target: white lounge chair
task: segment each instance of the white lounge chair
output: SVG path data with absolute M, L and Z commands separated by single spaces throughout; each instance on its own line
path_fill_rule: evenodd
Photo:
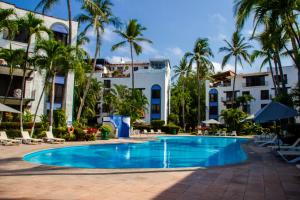
M 263 133 L 260 135 L 255 135 L 254 138 L 254 142 L 256 143 L 269 141 L 275 137 L 276 135 L 272 133 L 273 134 L 269 134 Z
M 227 136 L 227 135 L 226 131 L 221 131 L 223 132 L 219 135 L 222 136 Z
M 284 144 L 279 146 L 278 145 L 270 146 L 269 147 L 273 149 L 271 150 L 275 150 L 279 148 L 281 150 L 287 150 L 292 149 L 296 147 L 300 146 L 300 138 L 298 138 L 292 145 L 288 145 Z
M 59 143 L 64 143 L 65 141 L 65 139 L 60 138 L 56 138 L 54 137 L 52 132 L 48 131 L 46 132 L 46 136 L 47 137 L 43 138 L 45 142 L 52 143 L 52 144 Z
M 261 147 L 269 146 L 274 145 L 279 145 L 277 144 L 281 145 L 282 143 L 282 141 L 277 137 L 279 136 L 274 136 L 273 139 L 268 141 L 262 142 L 259 144 L 257 144 Z
M 0 143 L 4 145 L 18 145 L 22 142 L 20 140 L 10 139 L 8 138 L 6 132 L 4 131 L 0 131 Z
M 197 133 L 197 135 L 203 135 L 203 134 L 202 130 L 198 130 Z
M 232 136 L 237 136 L 237 135 L 236 131 L 231 131 L 233 132 L 229 135 Z
M 156 134 L 156 131 L 155 133 L 153 129 L 150 129 L 150 134 Z
M 21 134 L 22 134 L 22 138 L 16 138 L 14 139 L 19 140 L 26 144 L 41 144 L 43 140 L 41 139 L 37 139 L 30 137 L 29 132 L 27 131 L 22 131 Z
M 209 134 L 208 130 L 205 130 L 204 133 L 204 135 L 209 135 Z
M 148 132 L 145 128 L 143 131 L 143 134 L 148 134 Z
M 300 161 L 300 150 L 299 152 L 300 148 L 298 151 L 277 151 L 277 152 L 286 162 L 291 163 L 295 163 Z
M 160 128 L 159 130 L 158 128 L 157 133 L 159 134 L 163 134 L 163 133 Z
M 218 136 L 222 135 L 221 134 L 221 131 L 219 129 L 215 135 Z

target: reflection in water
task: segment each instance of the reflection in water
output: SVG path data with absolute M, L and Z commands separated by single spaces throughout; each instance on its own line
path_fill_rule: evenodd
M 201 167 L 218 166 L 239 163 L 244 161 L 248 158 L 241 147 L 241 143 L 245 142 L 245 139 L 223 138 L 201 137 L 160 137 L 160 140 L 137 144 L 115 144 L 95 145 L 79 146 L 46 150 L 29 154 L 24 157 L 24 160 L 34 163 L 62 166 L 88 168 L 168 168 L 191 167 Z

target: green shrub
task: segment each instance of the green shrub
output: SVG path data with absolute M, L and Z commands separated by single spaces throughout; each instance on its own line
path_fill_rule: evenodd
M 1 130 L 5 129 L 3 130 L 16 129 L 20 129 L 20 123 L 18 122 L 3 122 L 0 124 L 0 128 Z M 31 122 L 24 122 L 23 124 L 23 128 L 26 129 L 31 129 L 33 125 L 33 123 Z M 41 123 L 36 123 L 35 128 L 41 128 Z
M 68 131 L 68 129 L 64 127 L 61 127 L 57 128 L 53 128 L 52 132 L 53 132 L 54 137 L 63 138 L 64 138 L 65 135 L 69 134 Z
M 85 140 L 88 141 L 95 141 L 96 139 L 96 134 L 94 133 L 89 133 L 85 134 Z
M 26 109 L 24 111 L 23 117 L 23 121 L 26 122 L 32 122 L 33 118 L 33 114 L 31 114 L 30 110 Z
M 142 130 L 147 129 L 145 130 L 150 131 L 151 127 L 150 125 L 134 125 L 134 129 Z
M 6 135 L 7 133 L 8 138 L 13 138 L 22 137 L 21 132 L 20 130 L 14 129 L 8 129 L 10 130 L 6 130 Z
M 65 111 L 62 109 L 57 109 L 59 110 L 55 110 L 54 113 L 54 123 L 55 127 L 66 127 L 67 124 L 66 123 L 67 117 L 66 119 Z
M 168 117 L 168 122 L 171 123 L 178 124 L 179 122 L 179 116 L 176 114 L 171 113 Z
M 100 131 L 103 132 L 112 133 L 112 128 L 108 125 L 103 125 L 100 127 Z
M 76 137 L 73 133 L 69 134 L 69 133 L 65 135 L 61 138 L 63 138 L 67 141 L 76 141 Z
M 164 120 L 152 120 L 151 123 L 151 127 L 154 129 L 160 129 L 164 126 L 165 122 Z
M 78 141 L 85 141 L 85 134 L 87 134 L 83 131 L 84 130 L 80 128 L 75 128 L 74 130 L 74 134 L 77 142 Z
M 174 124 L 170 123 L 167 125 L 162 127 L 162 131 L 168 134 L 174 134 L 174 130 L 176 130 L 176 133 L 177 135 L 180 129 L 180 127 Z

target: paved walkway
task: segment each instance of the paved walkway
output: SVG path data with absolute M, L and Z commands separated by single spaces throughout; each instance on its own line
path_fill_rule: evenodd
M 32 164 L 22 161 L 22 156 L 25 154 L 35 150 L 63 146 L 57 145 L 41 144 L 43 145 L 22 145 L 18 147 L 9 146 L 9 147 L 0 146 L 0 199 L 60 199 L 65 200 L 69 199 L 126 200 L 141 200 L 146 199 L 165 200 L 174 199 L 191 200 L 195 199 L 204 200 L 258 200 L 262 199 L 277 200 L 300 200 L 300 170 L 293 165 L 286 164 L 272 154 L 265 148 L 259 148 L 252 145 L 246 145 L 245 147 L 249 155 L 249 160 L 246 164 L 232 166 L 204 169 L 178 169 L 174 170 L 166 169 L 158 170 L 136 169 L 127 170 L 95 169 L 74 169 L 59 167 L 52 167 Z M 128 142 L 128 140 L 110 140 L 85 143 L 67 143 L 64 145 L 74 145 L 94 143 L 117 142 Z M 132 141 L 139 142 L 148 139 L 138 138 Z

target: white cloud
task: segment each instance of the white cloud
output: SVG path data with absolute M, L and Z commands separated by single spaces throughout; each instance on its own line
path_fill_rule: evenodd
M 114 56 L 110 57 L 106 57 L 107 60 L 111 63 L 116 63 L 125 62 L 129 62 L 131 59 L 130 58 L 125 56 L 126 57 L 117 56 Z
M 225 17 L 219 13 L 214 13 L 216 14 L 211 15 L 211 19 L 216 22 L 221 24 L 225 24 L 227 21 Z
M 109 42 L 113 42 L 115 39 L 117 35 L 116 34 L 115 32 L 114 34 L 113 28 L 109 26 L 110 27 L 106 27 L 102 35 L 102 40 Z M 96 34 L 94 29 L 92 28 L 88 29 L 88 30 L 86 34 L 86 36 L 90 38 L 90 40 L 95 40 L 96 38 Z
M 229 64 L 225 65 L 224 69 L 222 69 L 221 64 L 217 62 L 211 62 L 213 63 L 215 72 L 221 72 L 230 70 L 234 71 L 234 66 Z
M 174 55 L 178 57 L 182 57 L 184 54 L 183 50 L 181 48 L 177 47 L 172 47 L 174 48 L 168 48 L 167 51 Z
M 149 55 L 153 55 L 153 54 L 157 55 L 158 54 L 158 50 L 153 47 L 152 44 L 150 44 L 146 42 L 141 42 L 140 45 L 141 45 L 143 50 L 143 54 Z

